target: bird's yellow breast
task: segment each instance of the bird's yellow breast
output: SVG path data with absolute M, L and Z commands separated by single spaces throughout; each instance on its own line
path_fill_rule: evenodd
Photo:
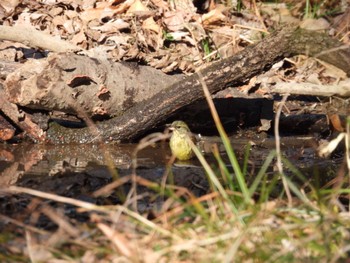
M 193 154 L 192 149 L 188 141 L 189 139 L 188 135 L 179 134 L 177 131 L 174 131 L 169 143 L 172 153 L 177 159 L 182 160 L 188 160 L 193 157 Z

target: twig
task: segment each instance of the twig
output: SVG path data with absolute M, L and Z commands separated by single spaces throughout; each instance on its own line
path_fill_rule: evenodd
M 310 83 L 294 83 L 290 82 L 290 83 L 283 82 L 277 83 L 273 86 L 270 87 L 271 92 L 278 93 L 283 93 L 287 92 L 290 94 L 304 95 L 321 96 L 328 96 L 326 97 L 337 95 L 343 97 L 350 97 L 350 91 L 349 80 L 343 81 L 335 85 L 322 85 Z
M 82 50 L 83 49 L 68 42 L 52 36 L 39 31 L 32 27 L 14 26 L 6 26 L 0 25 L 0 40 L 6 40 L 18 42 L 22 43 L 26 45 L 34 48 L 38 48 L 55 52 L 59 52 L 76 51 Z

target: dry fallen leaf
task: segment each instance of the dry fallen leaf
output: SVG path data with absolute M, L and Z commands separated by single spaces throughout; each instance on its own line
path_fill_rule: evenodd
M 106 32 L 110 34 L 113 33 L 118 32 L 121 30 L 130 28 L 130 24 L 126 22 L 122 19 L 115 19 L 117 20 L 112 20 L 100 26 L 95 26 L 91 27 L 91 29 L 96 30 L 98 30 L 102 32 Z
M 2 0 L 0 4 L 1 7 L 5 9 L 6 13 L 11 13 L 16 7 L 20 2 L 19 0 Z
M 169 8 L 168 2 L 161 0 L 151 0 L 152 3 L 159 8 L 163 9 L 164 10 L 168 10 Z
M 161 30 L 160 26 L 154 21 L 153 17 L 148 17 L 150 18 L 145 19 L 142 24 L 142 28 L 145 29 L 151 30 L 155 32 L 155 33 L 159 33 Z
M 217 24 L 223 22 L 227 19 L 225 15 L 218 9 L 215 9 L 209 12 L 210 13 L 204 14 L 202 15 L 203 25 L 205 26 Z
M 339 132 L 344 132 L 345 130 L 345 128 L 344 128 L 341 120 L 339 115 L 337 114 L 333 114 L 329 116 L 328 116 L 333 129 Z
M 125 11 L 133 4 L 135 0 L 126 0 L 125 2 L 121 3 L 118 5 L 114 6 L 113 3 L 100 2 L 96 7 L 97 8 L 89 8 L 82 12 L 80 18 L 86 23 L 92 20 L 97 19 L 101 21 L 102 20 L 107 17 L 111 18 L 115 16 L 117 14 L 123 13 Z
M 174 32 L 178 31 L 183 30 L 185 25 L 184 14 L 182 11 L 169 11 L 164 14 L 163 22 L 166 26 L 169 31 L 173 31 Z
M 306 19 L 304 20 L 300 23 L 300 27 L 304 29 L 315 31 L 325 30 L 329 28 L 330 26 L 329 22 L 325 19 L 324 18 L 320 18 L 318 19 Z
M 135 0 L 130 6 L 128 10 L 127 11 L 128 14 L 132 13 L 145 12 L 150 10 L 144 5 L 143 4 L 140 0 Z
M 77 45 L 82 43 L 87 40 L 85 33 L 82 31 L 81 31 L 77 34 L 75 34 L 71 40 L 72 43 Z

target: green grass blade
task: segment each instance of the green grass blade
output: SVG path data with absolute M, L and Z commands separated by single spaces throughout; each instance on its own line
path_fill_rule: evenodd
M 261 182 L 262 177 L 266 174 L 266 172 L 273 160 L 276 155 L 276 152 L 274 151 L 272 151 L 268 156 L 265 161 L 263 165 L 260 169 L 255 179 L 251 185 L 249 189 L 250 194 L 251 198 L 252 196 L 255 192 L 258 186 Z

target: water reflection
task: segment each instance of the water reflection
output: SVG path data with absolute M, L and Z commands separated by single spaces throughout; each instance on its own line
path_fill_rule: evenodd
M 35 177 L 39 186 L 41 181 L 46 181 L 55 176 L 61 176 L 65 174 L 82 173 L 93 177 L 115 179 L 113 173 L 129 175 L 132 169 L 132 158 L 136 144 L 92 144 L 70 145 L 54 145 L 22 144 L 18 145 L 0 144 L 0 186 L 16 184 L 21 179 Z M 316 143 L 312 137 L 286 137 L 281 140 L 282 149 L 286 158 L 296 165 L 301 168 L 320 167 L 334 163 L 334 160 L 326 160 L 318 158 L 315 151 Z M 245 154 L 249 153 L 248 159 L 250 167 L 255 168 L 255 171 L 261 167 L 267 156 L 275 148 L 274 139 L 265 136 L 246 138 L 242 139 L 237 136 L 231 139 L 238 160 L 245 160 Z M 137 155 L 137 171 L 140 176 L 155 177 L 165 171 L 170 158 L 170 151 L 167 142 L 162 142 L 141 150 Z M 230 166 L 219 138 L 215 137 L 204 137 L 199 145 L 205 153 L 207 161 L 215 165 L 216 161 L 211 155 L 212 145 L 216 144 L 223 155 L 224 161 Z M 172 168 L 203 169 L 195 157 L 188 165 L 175 164 Z M 252 148 L 247 152 L 246 147 L 249 142 Z

